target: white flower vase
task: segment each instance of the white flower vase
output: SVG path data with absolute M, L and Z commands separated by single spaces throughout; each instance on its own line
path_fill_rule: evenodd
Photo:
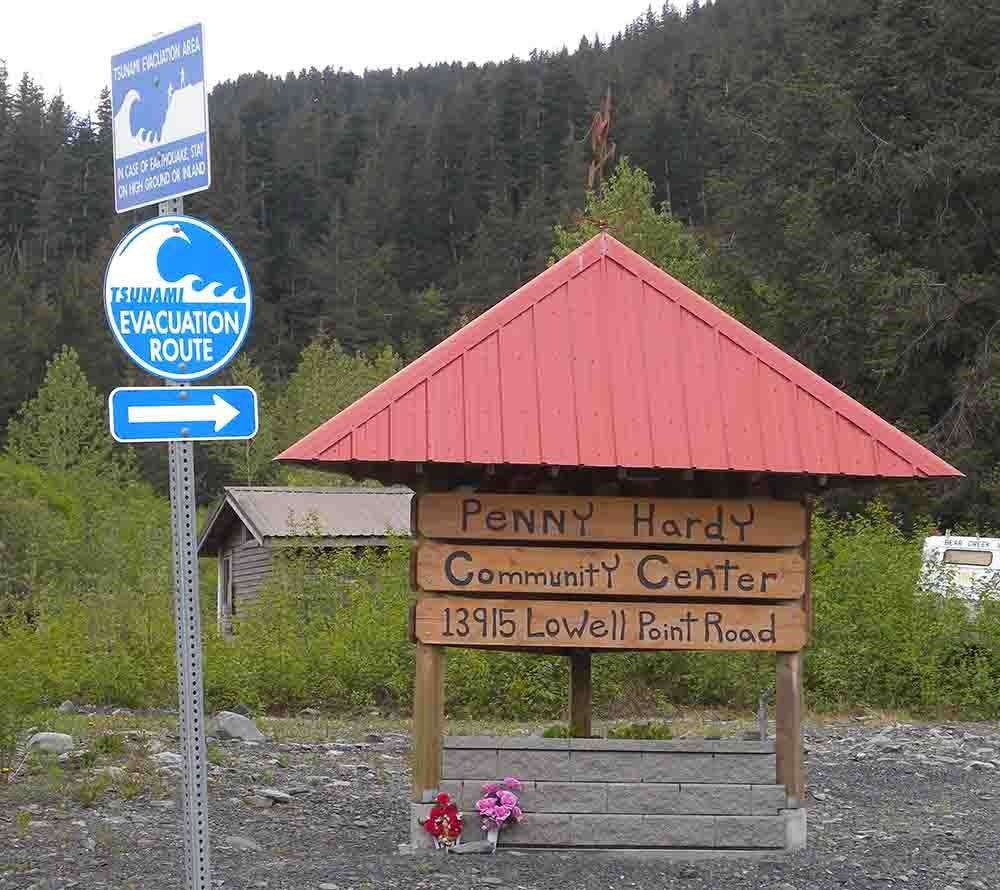
M 487 839 L 491 846 L 494 853 L 497 847 L 499 832 L 499 828 L 495 827 L 487 830 Z

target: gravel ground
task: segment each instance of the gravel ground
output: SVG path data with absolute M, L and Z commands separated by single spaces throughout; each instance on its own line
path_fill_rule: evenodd
M 807 728 L 809 849 L 798 854 L 757 859 L 676 860 L 650 856 L 603 853 L 502 853 L 496 856 L 399 855 L 397 845 L 407 839 L 409 738 L 403 732 L 368 735 L 364 724 L 339 729 L 343 740 L 319 741 L 299 720 L 277 733 L 271 720 L 263 728 L 280 740 L 251 745 L 234 741 L 211 745 L 211 823 L 214 884 L 219 887 L 288 890 L 374 890 L 381 888 L 470 888 L 502 886 L 516 890 L 550 890 L 626 888 L 771 888 L 775 890 L 878 888 L 1000 890 L 1000 724 L 880 725 L 849 720 Z M 163 720 L 152 732 L 119 733 L 113 742 L 84 739 L 105 753 L 81 767 L 35 764 L 22 771 L 12 786 L 0 786 L 0 890 L 96 890 L 104 888 L 180 889 L 179 841 L 173 796 L 176 774 L 160 755 L 177 750 Z M 266 787 L 288 793 L 289 802 L 271 804 Z

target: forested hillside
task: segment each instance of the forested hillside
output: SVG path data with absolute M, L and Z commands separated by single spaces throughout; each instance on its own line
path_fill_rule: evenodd
M 186 210 L 221 227 L 248 261 L 257 301 L 246 375 L 258 375 L 285 412 L 274 431 L 288 432 L 310 419 L 306 383 L 325 359 L 363 368 L 358 386 L 418 354 L 542 269 L 554 248 L 554 225 L 572 225 L 584 208 L 590 119 L 609 83 L 617 104 L 611 134 L 619 153 L 652 177 L 657 199 L 701 238 L 715 296 L 776 343 L 959 465 L 971 482 L 913 502 L 950 524 L 1000 528 L 997 348 L 1000 335 L 997 247 L 1000 200 L 1000 95 L 995 47 L 1000 36 L 1000 6 L 988 0 L 717 0 L 685 11 L 652 11 L 608 42 L 584 36 L 573 50 L 483 65 L 448 65 L 354 75 L 331 68 L 278 77 L 252 73 L 217 86 L 211 97 L 213 188 L 187 200 Z M 87 378 L 101 392 L 137 378 L 106 331 L 100 295 L 105 260 L 120 234 L 152 211 L 116 217 L 113 211 L 110 116 L 106 95 L 94 119 L 82 119 L 27 78 L 12 84 L 0 68 L 0 428 L 40 386 L 47 361 L 64 343 L 77 349 Z M 217 486 L 235 464 L 205 449 L 206 484 Z M 155 482 L 163 449 L 144 449 L 142 472 Z M 312 341 L 321 333 L 337 340 L 342 351 Z

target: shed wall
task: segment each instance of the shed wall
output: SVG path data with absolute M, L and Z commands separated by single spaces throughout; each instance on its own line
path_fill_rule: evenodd
M 245 617 L 247 609 L 259 600 L 261 591 L 270 573 L 273 561 L 271 549 L 252 540 L 233 549 L 233 579 L 237 618 Z
M 259 545 L 241 521 L 237 520 L 227 532 L 220 550 L 220 579 L 222 575 L 222 561 L 231 558 L 232 587 L 236 620 L 245 617 L 249 608 L 258 601 L 263 587 L 271 570 L 273 560 L 270 548 Z M 224 593 L 219 591 L 220 628 L 225 635 L 233 631 L 232 615 L 227 614 Z

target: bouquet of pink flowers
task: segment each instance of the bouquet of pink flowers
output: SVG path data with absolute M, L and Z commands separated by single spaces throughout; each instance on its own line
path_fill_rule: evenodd
M 483 797 L 476 804 L 476 810 L 481 819 L 481 827 L 485 832 L 499 831 L 511 824 L 522 821 L 523 815 L 516 792 L 521 790 L 521 782 L 514 777 L 505 777 L 501 783 L 487 783 L 482 786 Z

